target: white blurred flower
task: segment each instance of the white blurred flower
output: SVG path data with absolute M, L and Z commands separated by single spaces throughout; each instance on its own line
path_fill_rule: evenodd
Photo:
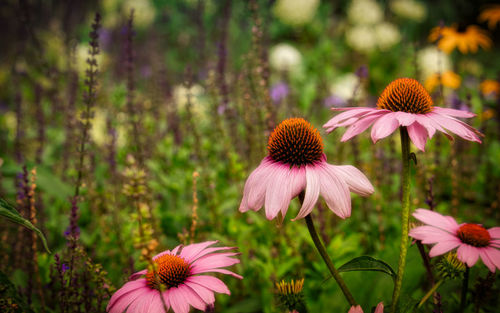
M 273 11 L 275 15 L 279 19 L 284 23 L 293 26 L 300 26 L 310 22 L 313 18 L 316 12 L 320 2 L 320 0 L 279 0 L 275 3 Z
M 123 6 L 123 10 L 124 14 L 128 17 L 132 9 L 134 10 L 134 26 L 141 28 L 147 27 L 147 26 L 151 25 L 154 20 L 155 16 L 155 8 L 149 0 L 126 0 Z
M 285 71 L 293 73 L 299 71 L 301 66 L 302 61 L 302 57 L 299 51 L 294 47 L 288 44 L 282 43 L 271 48 L 269 57 L 269 61 L 270 65 L 274 70 L 281 71 Z
M 356 25 L 358 26 L 351 27 L 346 30 L 346 41 L 349 46 L 355 50 L 359 52 L 370 52 L 374 50 L 377 45 L 375 33 L 373 27 L 362 25 Z
M 347 102 L 353 98 L 357 100 L 364 96 L 364 91 L 358 77 L 353 73 L 346 73 L 336 79 L 330 87 L 330 93 L 342 99 Z
M 111 141 L 111 135 L 108 130 L 107 121 L 109 114 L 107 111 L 100 109 L 95 109 L 93 113 L 93 117 L 90 122 L 91 124 L 90 135 L 94 143 L 101 147 L 108 145 Z M 126 121 L 123 117 L 123 115 L 117 115 L 118 126 L 114 130 L 116 134 L 116 146 L 120 148 L 124 147 L 126 143 Z
M 381 8 L 377 2 L 373 0 L 352 0 L 347 12 L 348 18 L 351 23 L 356 24 L 374 24 L 383 21 L 383 12 Z
M 400 42 L 401 38 L 400 32 L 396 26 L 390 23 L 386 22 L 379 23 L 375 27 L 375 35 L 377 44 L 380 50 L 386 50 L 390 48 L 399 42 Z
M 76 62 L 76 69 L 80 76 L 84 76 L 88 67 L 87 59 L 90 57 L 89 50 L 90 47 L 89 44 L 85 43 L 86 44 L 79 44 L 76 48 L 75 52 Z M 107 66 L 107 59 L 105 55 L 104 51 L 100 50 L 99 53 L 95 57 L 97 61 L 97 65 L 100 72 Z
M 437 48 L 433 46 L 429 46 L 417 52 L 417 63 L 420 70 L 422 74 L 422 79 L 425 80 L 430 76 L 436 73 L 441 73 L 452 70 L 452 66 L 451 61 L 448 55 L 441 51 Z
M 205 117 L 208 111 L 207 108 L 207 104 L 201 99 L 204 94 L 204 88 L 198 84 L 194 84 L 191 88 L 188 88 L 184 85 L 178 85 L 174 86 L 173 91 L 173 99 L 180 113 L 181 112 L 186 112 L 188 101 L 190 104 L 190 109 L 193 116 L 198 117 Z
M 421 22 L 426 18 L 427 14 L 427 10 L 426 6 L 422 3 L 417 1 L 411 0 L 395 0 L 391 2 L 390 7 L 393 13 L 403 18 L 406 18 L 414 21 Z

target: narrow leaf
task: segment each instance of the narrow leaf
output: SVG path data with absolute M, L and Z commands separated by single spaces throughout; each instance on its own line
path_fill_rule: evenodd
M 338 269 L 339 272 L 360 271 L 377 271 L 382 272 L 390 276 L 395 280 L 396 274 L 389 264 L 383 261 L 374 258 L 369 256 L 361 256 L 353 259 L 349 261 L 343 265 Z
M 12 206 L 4 200 L 0 198 L 0 216 L 3 216 L 13 222 L 21 225 L 35 232 L 40 238 L 46 251 L 49 253 L 51 253 L 48 247 L 46 239 L 41 231 L 37 228 L 29 221 L 21 216 L 17 210 Z

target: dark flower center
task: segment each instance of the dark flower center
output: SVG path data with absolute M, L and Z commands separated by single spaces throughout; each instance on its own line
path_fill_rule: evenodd
M 320 160 L 323 154 L 323 144 L 322 139 L 318 131 L 308 122 L 301 118 L 291 118 L 283 121 L 276 127 L 269 137 L 268 146 L 269 155 L 274 161 L 298 167 L 316 162 Z
M 491 238 L 490 234 L 485 228 L 480 225 L 474 224 L 464 224 L 457 230 L 457 235 L 462 242 L 476 247 L 485 247 L 489 245 Z
M 154 260 L 155 266 L 156 267 L 153 271 L 149 270 L 146 275 L 147 284 L 150 288 L 160 290 L 160 286 L 161 284 L 165 285 L 168 289 L 172 287 L 176 287 L 183 283 L 188 277 L 190 273 L 190 267 L 189 263 L 179 256 L 166 254 L 159 257 Z
M 433 105 L 433 101 L 429 94 L 421 84 L 417 80 L 409 78 L 399 78 L 390 83 L 384 90 L 378 100 L 377 104 L 377 108 L 390 110 L 394 112 L 401 111 L 409 113 L 425 114 L 431 111 Z

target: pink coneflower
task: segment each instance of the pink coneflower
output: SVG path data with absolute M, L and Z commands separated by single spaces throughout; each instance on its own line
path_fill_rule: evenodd
M 400 126 L 406 126 L 410 138 L 417 148 L 424 151 L 427 140 L 433 136 L 437 130 L 442 132 L 451 140 L 453 139 L 446 130 L 451 132 L 469 141 L 481 142 L 479 136 L 483 136 L 480 132 L 456 118 L 469 118 L 476 115 L 472 113 L 448 108 L 435 107 L 429 94 L 419 82 L 410 78 L 399 78 L 389 84 L 378 99 L 376 108 L 359 107 L 341 108 L 331 108 L 335 111 L 346 111 L 332 118 L 323 126 L 328 133 L 341 126 L 350 126 L 340 140 L 344 142 L 361 133 L 373 125 L 371 132 L 371 137 L 374 143 L 390 135 Z
M 351 215 L 351 201 L 349 191 L 365 196 L 370 195 L 374 190 L 372 185 L 363 173 L 353 166 L 336 166 L 328 164 L 323 149 L 322 139 L 318 131 L 308 122 L 301 118 L 290 118 L 282 122 L 277 126 L 269 137 L 268 146 L 269 154 L 251 174 L 245 184 L 243 198 L 239 209 L 242 213 L 251 210 L 257 211 L 265 205 L 266 216 L 269 220 L 274 219 L 280 211 L 283 219 L 287 211 L 291 200 L 305 190 L 305 196 L 301 209 L 295 219 L 303 218 L 311 212 L 321 193 L 331 211 L 343 219 Z
M 356 305 L 358 306 L 352 306 L 348 312 L 349 313 L 364 313 L 364 312 L 360 305 Z M 384 311 L 384 306 L 382 302 L 380 302 L 375 309 L 374 313 L 383 313 Z
M 491 272 L 495 272 L 495 268 L 500 268 L 500 227 L 496 227 L 487 229 L 481 225 L 468 223 L 458 224 L 452 216 L 444 216 L 438 213 L 424 209 L 417 209 L 413 216 L 427 225 L 413 228 L 408 235 L 414 238 L 420 240 L 425 244 L 435 244 L 428 254 L 433 257 L 443 254 L 458 247 L 457 252 L 457 256 L 459 260 L 465 263 L 470 267 L 474 265 L 480 256 L 485 265 L 489 268 Z
M 236 249 L 232 247 L 209 247 L 218 241 L 209 241 L 183 246 L 179 245 L 171 251 L 167 250 L 152 258 L 157 270 L 143 270 L 133 274 L 125 285 L 113 294 L 107 307 L 107 313 L 120 313 L 124 312 L 131 313 L 151 313 L 162 312 L 165 304 L 167 309 L 171 309 L 176 313 L 188 313 L 191 307 L 204 311 L 208 305 L 213 305 L 215 301 L 214 292 L 230 294 L 229 290 L 223 282 L 215 277 L 201 274 L 212 272 L 228 274 L 241 279 L 243 277 L 223 268 L 239 263 L 239 260 L 232 257 L 239 254 L 234 252 L 215 253 L 215 252 Z M 163 296 L 164 302 L 159 296 Z

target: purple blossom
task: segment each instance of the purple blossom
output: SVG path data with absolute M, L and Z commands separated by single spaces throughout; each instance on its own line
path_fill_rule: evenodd
M 324 99 L 323 103 L 325 107 L 329 108 L 334 107 L 342 107 L 346 106 L 347 102 L 346 100 L 336 95 L 333 94 Z
M 110 29 L 104 28 L 102 28 L 98 31 L 99 35 L 99 39 L 100 45 L 104 50 L 108 50 L 111 48 L 112 38 L 112 32 Z
M 361 65 L 355 72 L 356 76 L 360 79 L 363 79 L 368 77 L 369 73 L 368 67 L 365 65 Z
M 271 87 L 270 92 L 270 96 L 274 103 L 278 103 L 288 96 L 289 92 L 289 88 L 287 84 L 283 82 L 278 82 Z
M 62 269 L 63 273 L 67 271 L 68 269 L 69 271 L 69 266 L 67 264 L 63 263 L 62 265 Z

